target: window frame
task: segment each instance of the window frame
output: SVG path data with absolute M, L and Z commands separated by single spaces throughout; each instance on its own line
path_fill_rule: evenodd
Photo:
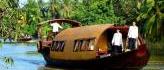
M 95 37 L 90 37 L 92 38 L 86 38 L 78 39 L 74 40 L 74 43 L 73 52 L 88 51 L 92 51 L 95 50 Z M 93 49 L 90 49 L 90 46 L 92 43 Z
M 53 41 L 51 48 L 51 51 L 62 52 L 64 51 L 65 43 L 65 41 Z

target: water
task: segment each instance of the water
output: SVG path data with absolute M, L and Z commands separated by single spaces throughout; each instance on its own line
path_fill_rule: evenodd
M 37 53 L 36 44 L 28 44 L 22 43 L 19 43 L 15 44 L 3 44 L 1 48 L 0 49 L 0 58 L 1 56 L 0 65 L 0 70 L 40 70 L 44 68 L 45 62 L 41 54 Z M 11 57 L 13 60 L 14 61 L 13 64 L 9 64 L 5 63 L 3 59 L 1 58 L 4 57 Z
M 14 43 L 10 44 L 3 44 L 1 48 L 0 46 L 0 70 L 63 70 L 65 69 L 48 67 L 45 66 L 46 62 L 44 60 L 42 55 L 38 53 L 37 52 L 36 44 L 32 43 L 34 44 L 28 43 Z M 159 62 L 154 61 L 150 61 L 147 66 L 146 66 L 141 70 L 164 70 L 164 62 L 158 61 Z M 13 62 L 11 63 L 5 63 L 5 59 L 4 61 L 3 57 L 12 58 L 13 60 Z
M 149 63 L 141 70 L 164 70 L 164 61 L 149 61 Z

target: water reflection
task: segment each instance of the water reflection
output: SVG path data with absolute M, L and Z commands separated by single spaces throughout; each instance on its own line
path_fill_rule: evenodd
M 164 70 L 164 61 L 149 61 L 149 63 L 141 70 Z
M 9 43 L 7 44 L 3 44 L 1 48 L 0 47 L 0 70 L 67 70 L 64 68 L 65 69 L 61 68 L 53 67 L 48 67 L 50 66 L 47 67 L 45 62 L 44 59 L 41 54 L 40 54 L 35 50 L 37 50 L 36 45 L 35 43 L 15 43 L 9 44 Z M 150 61 L 147 66 L 142 69 L 143 70 L 160 70 L 164 69 L 164 62 L 154 62 Z M 13 60 L 13 64 L 6 64 L 3 59 L 1 59 L 3 57 L 11 57 Z M 78 70 L 76 69 L 68 69 L 71 70 Z M 81 68 L 80 70 L 82 70 Z

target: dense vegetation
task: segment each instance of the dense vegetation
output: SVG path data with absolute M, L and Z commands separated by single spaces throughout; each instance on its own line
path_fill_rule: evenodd
M 71 19 L 79 21 L 84 25 L 103 24 L 107 23 L 112 24 L 122 25 L 126 24 L 128 25 L 132 23 L 134 21 L 136 21 L 138 26 L 140 27 L 140 33 L 145 37 L 151 40 L 155 41 L 159 41 L 164 34 L 164 28 L 161 28 L 164 26 L 163 22 L 164 14 L 164 1 L 162 0 L 47 0 L 47 2 L 44 2 L 44 0 L 27 0 L 27 2 L 25 5 L 21 6 L 19 0 L 0 0 L 0 37 L 5 38 L 14 38 L 15 40 L 23 35 L 27 34 L 28 35 L 35 35 L 37 32 L 37 24 L 39 23 L 47 20 L 56 18 Z

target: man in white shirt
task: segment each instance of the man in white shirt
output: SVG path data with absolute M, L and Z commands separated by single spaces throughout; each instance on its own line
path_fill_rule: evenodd
M 122 34 L 121 35 L 120 30 L 117 30 L 116 34 L 115 32 L 113 36 L 112 42 L 114 53 L 118 54 L 116 53 L 122 53 L 123 49 L 123 47 Z
M 136 45 L 136 41 L 138 37 L 138 27 L 137 27 L 135 22 L 133 22 L 133 26 L 131 26 L 129 27 L 128 36 L 128 47 L 129 45 L 128 49 L 133 50 L 138 46 L 134 46 Z
M 60 26 L 60 23 L 59 25 L 56 21 L 55 23 L 50 24 L 53 28 L 52 33 L 53 31 L 54 36 L 55 34 L 56 36 L 59 31 L 59 28 L 63 29 L 62 28 L 64 27 Z

